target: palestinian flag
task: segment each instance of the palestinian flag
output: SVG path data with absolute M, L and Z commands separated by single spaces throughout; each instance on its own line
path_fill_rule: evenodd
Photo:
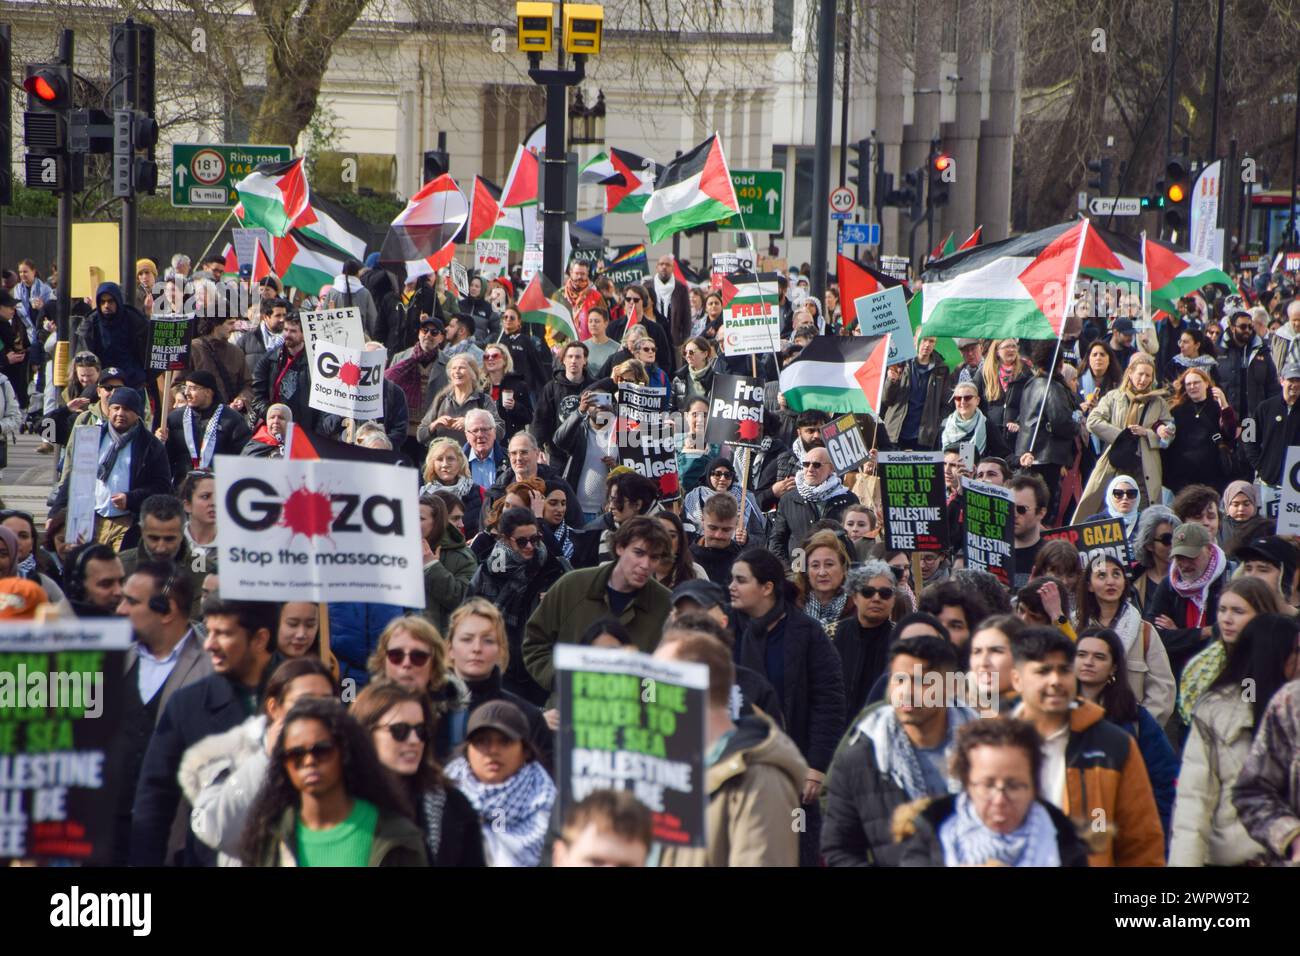
M 225 272 L 231 274 L 237 274 L 239 270 L 239 266 L 236 254 L 232 243 L 228 242 L 224 247 L 222 253 L 224 264 Z
M 958 247 L 956 251 L 961 251 L 976 247 L 982 243 L 982 225 L 976 227 L 976 229 L 967 240 Z
M 837 258 L 836 278 L 840 293 L 840 306 L 842 319 L 850 330 L 857 329 L 856 303 L 857 299 L 892 287 L 901 286 L 907 291 L 907 286 L 903 281 L 861 264 L 840 254 Z
M 888 336 L 820 336 L 813 337 L 812 342 L 780 372 L 779 386 L 790 409 L 800 411 L 816 409 L 832 414 L 858 413 L 879 415 L 888 355 Z
M 680 282 L 687 285 L 697 285 L 705 280 L 706 277 L 702 276 L 697 272 L 684 265 L 680 260 L 674 257 L 674 274 L 676 281 Z M 644 245 L 641 248 L 644 253 Z
M 534 205 L 539 202 L 538 187 L 539 167 L 536 153 L 520 145 L 517 150 L 502 193 L 501 205 L 508 207 Z
M 302 156 L 287 163 L 261 163 L 234 187 L 240 199 L 236 215 L 249 226 L 265 228 L 272 236 L 283 237 L 305 217 L 311 218 L 309 191 Z
M 273 266 L 260 240 L 256 245 L 250 281 L 251 285 L 255 287 L 262 279 L 273 273 Z
M 370 225 L 334 203 L 318 197 L 311 200 L 307 210 L 295 221 L 295 229 L 308 239 L 334 249 L 343 254 L 345 258 L 364 260 L 367 249 L 366 235 L 370 232 Z
M 579 176 L 579 184 L 591 184 L 604 186 L 606 191 L 606 213 L 641 213 L 654 189 L 654 182 L 661 167 L 655 162 L 628 151 L 612 148 L 608 154 L 600 154 L 584 165 Z
M 932 250 L 929 255 L 928 259 L 933 261 L 942 259 L 956 252 L 957 248 L 954 243 L 951 231 L 946 238 Z
M 719 138 L 716 133 L 701 144 L 662 167 L 655 181 L 654 189 L 642 212 L 642 217 L 648 228 L 651 243 L 656 243 L 676 232 L 723 219 L 738 213 L 738 204 Z
M 1142 249 L 1140 239 L 1115 233 L 1095 225 L 1091 225 L 1079 269 L 1080 277 L 1132 287 L 1136 290 L 1143 282 L 1142 261 Z
M 407 207 L 393 220 L 381 250 L 380 261 L 405 262 L 407 279 L 437 272 L 451 261 L 455 248 L 453 240 L 468 219 L 469 211 L 465 197 L 449 174 L 442 174 L 422 187 L 408 202 Z
M 303 428 L 294 426 L 291 422 L 287 442 L 286 457 L 291 460 L 339 460 L 386 463 L 396 465 L 404 461 L 400 451 L 368 448 L 335 440 Z
M 502 217 L 502 208 L 500 204 L 501 189 L 483 177 L 476 175 L 469 201 L 468 228 L 466 242 L 472 242 L 480 238 L 504 238 L 485 235 L 496 228 Z
M 1177 299 L 1200 290 L 1203 286 L 1212 284 L 1225 286 L 1230 292 L 1238 292 L 1237 285 L 1215 262 L 1190 252 L 1177 249 L 1172 245 L 1144 234 L 1142 262 L 1146 281 L 1150 287 L 1150 309 L 1162 310 L 1172 315 L 1178 315 Z
M 926 271 L 922 301 L 922 335 L 991 338 L 1015 337 L 1033 339 L 1059 338 L 1074 297 L 1074 288 L 1088 237 L 1089 221 L 1070 222 L 956 253 Z
M 570 311 L 563 303 L 550 299 L 543 288 L 541 272 L 534 275 L 520 297 L 518 304 L 524 322 L 543 325 L 570 340 L 578 340 L 578 335 Z
M 304 235 L 301 231 L 293 230 L 290 234 L 274 240 L 274 255 L 272 270 L 285 286 L 301 289 L 314 296 L 322 286 L 331 284 L 335 277 L 342 273 L 345 257 L 336 250 Z

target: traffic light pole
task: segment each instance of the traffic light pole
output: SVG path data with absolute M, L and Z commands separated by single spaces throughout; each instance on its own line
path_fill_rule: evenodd
M 834 90 L 834 65 L 836 0 L 819 0 L 815 141 L 823 146 L 814 152 L 811 270 L 812 291 L 819 298 L 823 297 L 826 290 L 830 179 L 830 150 L 823 145 L 832 143 L 832 113 Z
M 124 303 L 134 307 L 138 283 L 135 279 L 135 266 L 138 235 L 137 230 L 137 201 L 133 181 L 130 193 L 122 198 L 120 236 L 120 274 Z M 125 45 L 125 59 L 127 75 L 135 78 L 139 69 L 139 50 L 138 35 L 134 28 L 127 28 L 122 34 Z M 115 100 L 120 96 L 121 109 L 134 110 L 137 106 L 133 92 L 136 83 L 128 81 L 116 92 Z M 133 27 L 132 21 L 128 19 L 128 26 Z
M 565 70 L 563 49 L 558 51 L 558 70 L 544 70 L 540 68 L 541 53 L 530 53 L 529 78 L 546 89 L 546 113 L 545 155 L 542 160 L 545 173 L 542 199 L 543 223 L 543 272 L 557 287 L 563 283 L 564 263 L 564 235 L 566 219 L 566 147 L 565 143 L 567 88 L 581 82 L 585 77 L 585 55 L 575 55 L 573 70 Z
M 58 306 L 56 347 L 53 366 L 53 380 L 55 385 L 61 387 L 67 384 L 71 344 L 71 272 L 73 207 L 74 197 L 70 158 L 65 158 L 66 167 L 63 188 L 59 191 L 56 242 L 56 260 L 59 280 L 56 295 Z M 59 33 L 58 62 L 70 68 L 74 67 L 74 32 L 65 28 Z

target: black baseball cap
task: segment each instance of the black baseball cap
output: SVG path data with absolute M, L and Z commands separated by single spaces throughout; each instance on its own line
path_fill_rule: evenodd
M 426 314 L 421 319 L 418 326 L 423 329 L 433 329 L 437 334 L 445 334 L 445 325 L 438 317 Z
M 727 602 L 727 596 L 722 586 L 710 580 L 693 579 L 680 584 L 672 590 L 671 601 L 674 608 L 681 600 L 690 600 L 695 602 L 703 609 L 708 609 L 714 607 L 725 607 Z
M 1266 562 L 1284 570 L 1293 570 L 1297 562 L 1297 549 L 1281 536 L 1272 535 L 1255 539 L 1237 548 L 1234 556 L 1240 561 L 1253 560 Z

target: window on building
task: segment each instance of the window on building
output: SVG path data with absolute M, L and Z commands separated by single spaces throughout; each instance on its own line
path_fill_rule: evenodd
M 514 85 L 492 84 L 484 87 L 482 95 L 483 134 L 481 167 L 484 176 L 503 187 L 517 148 L 535 127 L 545 119 L 545 90 L 535 85 Z

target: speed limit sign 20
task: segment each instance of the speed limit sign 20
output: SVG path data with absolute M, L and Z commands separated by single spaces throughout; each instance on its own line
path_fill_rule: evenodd
M 830 193 L 829 202 L 831 210 L 835 212 L 850 212 L 856 205 L 856 197 L 854 191 L 846 186 L 840 186 Z

